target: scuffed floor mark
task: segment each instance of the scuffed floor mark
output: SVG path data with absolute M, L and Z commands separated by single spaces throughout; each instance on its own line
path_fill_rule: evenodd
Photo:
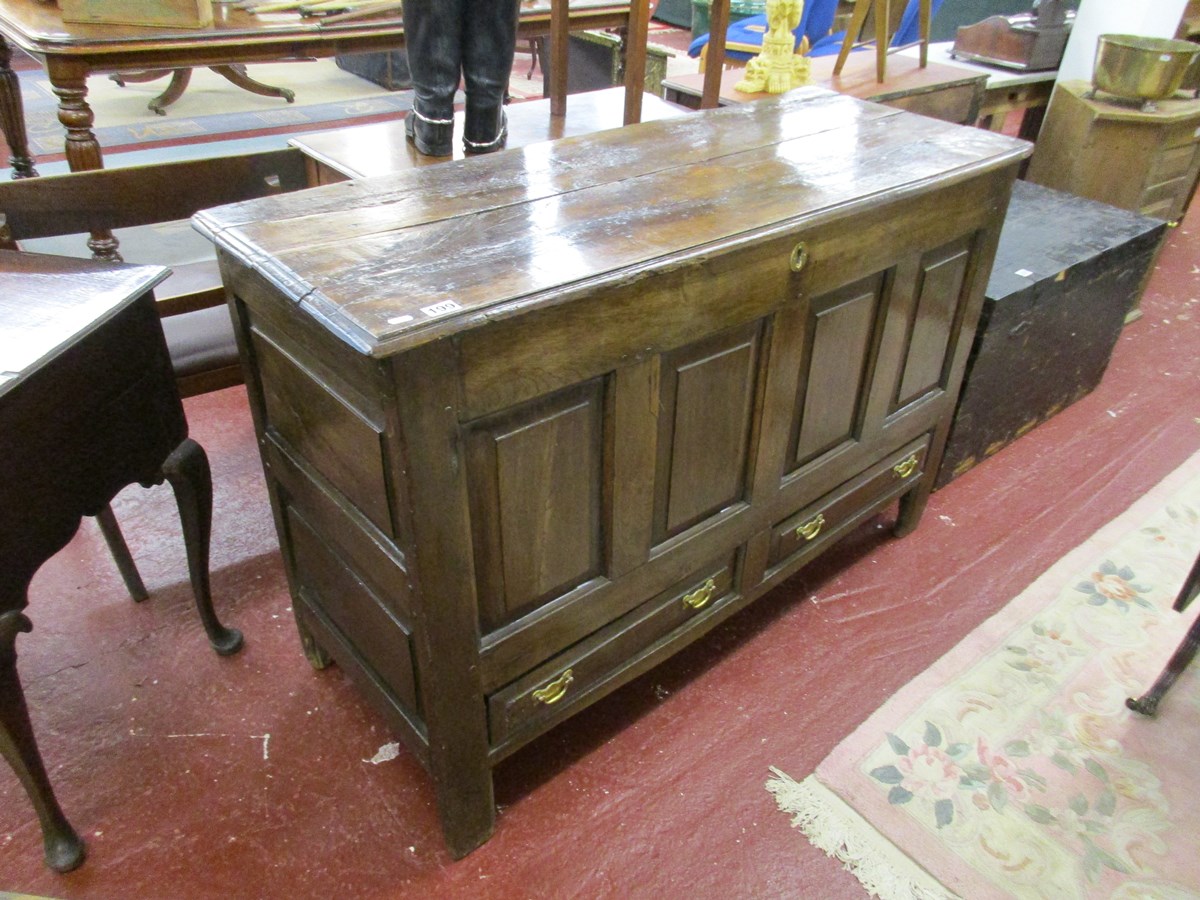
M 240 736 L 226 733 L 177 733 L 165 735 L 168 738 L 201 738 L 220 737 L 227 738 Z M 264 761 L 269 761 L 269 743 L 271 735 L 268 733 L 261 735 L 247 735 L 250 739 L 263 741 L 263 757 Z
M 381 746 L 374 756 L 370 759 L 363 760 L 363 762 L 378 765 L 394 759 L 398 757 L 400 748 L 398 742 L 391 742 Z

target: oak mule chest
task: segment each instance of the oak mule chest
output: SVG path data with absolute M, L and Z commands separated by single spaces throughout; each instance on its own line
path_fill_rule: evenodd
M 1015 172 L 1028 144 L 811 88 L 782 97 L 207 211 L 194 223 L 215 241 L 238 330 L 255 422 L 303 644 L 315 666 L 335 660 L 349 672 L 433 775 L 448 848 L 459 857 L 489 838 L 494 820 L 492 768 L 531 739 L 678 650 L 791 574 L 863 520 L 900 498 L 899 534 L 916 527 L 936 474 Z

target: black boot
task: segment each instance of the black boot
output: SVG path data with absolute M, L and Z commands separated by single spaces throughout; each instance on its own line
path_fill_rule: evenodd
M 413 82 L 414 98 L 413 108 L 405 120 L 405 132 L 421 154 L 432 156 L 451 156 L 453 151 L 453 103 L 461 70 L 464 9 L 462 0 L 403 0 L 403 15 L 406 47 Z
M 503 148 L 507 137 L 506 120 L 503 108 L 514 58 L 519 7 L 519 0 L 465 0 L 462 53 L 466 98 L 464 151 L 473 154 L 492 152 Z

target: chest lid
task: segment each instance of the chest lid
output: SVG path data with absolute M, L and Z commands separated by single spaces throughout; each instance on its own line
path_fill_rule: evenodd
M 802 224 L 854 213 L 853 209 L 972 177 L 1011 164 L 1028 155 L 1030 144 L 1001 135 L 942 122 L 815 88 L 802 88 L 779 97 L 360 180 L 203 211 L 193 223 L 224 251 L 258 270 L 288 297 L 361 352 L 378 357 L 530 309 L 565 302 L 599 286 L 637 278 L 664 261 L 720 251 Z

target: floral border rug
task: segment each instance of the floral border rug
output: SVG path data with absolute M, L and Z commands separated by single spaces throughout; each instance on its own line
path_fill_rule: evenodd
M 870 717 L 800 783 L 776 769 L 767 787 L 814 844 L 842 861 L 872 893 L 885 898 L 1164 898 L 1200 898 L 1200 665 L 1186 670 L 1164 699 L 1154 720 L 1127 710 L 1124 699 L 1142 694 L 1156 678 L 1196 614 L 1195 605 L 1181 615 L 1170 607 L 1200 548 L 1200 460 L 1199 453 L 1115 520 L 1063 559 Z

